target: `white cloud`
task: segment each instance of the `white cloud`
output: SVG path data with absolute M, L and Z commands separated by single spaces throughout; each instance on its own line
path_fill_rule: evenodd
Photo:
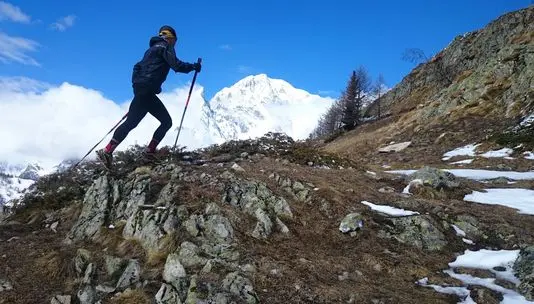
M 55 85 L 24 77 L 0 77 L 0 145 L 0 161 L 6 161 L 13 164 L 40 161 L 48 170 L 65 159 L 83 157 L 127 112 L 132 99 L 121 102 L 115 102 L 104 97 L 100 92 L 68 83 Z M 281 127 L 293 138 L 306 138 L 316 125 L 318 119 L 330 105 L 333 99 L 314 97 L 305 102 L 267 105 L 258 109 L 266 113 L 265 120 L 253 120 L 259 136 Z M 213 127 L 208 131 L 205 126 L 203 88 L 198 82 L 194 88 L 181 131 L 178 145 L 192 150 L 222 141 Z M 158 95 L 167 108 L 173 120 L 173 126 L 165 136 L 160 146 L 173 146 L 189 89 L 189 83 L 181 87 Z M 160 123 L 148 113 L 138 126 L 132 130 L 117 150 L 124 150 L 133 144 L 146 145 Z M 235 120 L 247 124 L 246 116 L 219 113 L 228 124 Z M 109 134 L 96 149 L 104 147 L 113 135 Z M 95 159 L 95 154 L 93 150 L 87 159 Z
M 7 161 L 11 163 L 23 163 L 29 161 L 40 161 L 46 166 L 50 167 L 67 158 L 80 158 L 108 132 L 127 112 L 131 100 L 118 104 L 104 97 L 100 92 L 68 83 L 55 86 L 26 78 L 0 78 L 0 142 L 3 146 L 0 150 L 0 161 Z M 199 124 L 204 101 L 201 96 L 203 89 L 200 85 L 195 85 L 184 122 L 178 145 L 193 148 L 206 144 L 207 138 L 202 134 L 195 134 Z M 168 109 L 173 121 L 173 127 L 167 134 L 160 146 L 166 145 L 173 146 L 188 92 L 189 84 L 173 91 L 158 95 Z M 117 150 L 123 150 L 132 144 L 146 145 L 160 123 L 148 113 L 145 119 L 128 136 Z M 113 134 L 109 134 L 97 149 L 106 145 Z M 86 158 L 94 159 L 94 151 Z
M 223 50 L 230 51 L 228 50 L 232 50 L 232 47 L 228 44 L 222 44 L 224 45 L 220 45 L 219 48 Z
M 20 8 L 9 3 L 4 1 L 0 1 L 0 21 L 7 20 L 8 20 L 21 23 L 29 23 L 31 20 L 30 16 L 29 16 L 23 12 Z
M 0 62 L 7 63 L 16 62 L 28 65 L 40 66 L 40 64 L 33 58 L 26 53 L 30 52 L 35 51 L 39 45 L 37 42 L 26 38 L 10 36 L 0 31 Z
M 77 17 L 74 15 L 68 15 L 57 20 L 55 23 L 51 24 L 51 27 L 56 30 L 60 31 L 64 31 L 68 28 L 72 27 Z

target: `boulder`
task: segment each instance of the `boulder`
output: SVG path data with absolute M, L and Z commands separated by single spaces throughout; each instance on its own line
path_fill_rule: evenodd
M 407 141 L 409 142 L 403 142 L 389 145 L 378 149 L 378 152 L 382 153 L 399 152 L 405 149 L 411 145 L 411 141 Z
M 454 174 L 440 169 L 425 166 L 409 176 L 410 181 L 417 180 L 421 180 L 425 186 L 427 185 L 439 190 L 444 188 L 447 189 L 456 188 L 460 186 L 460 183 L 457 179 Z
M 516 276 L 520 281 L 518 288 L 518 290 L 527 300 L 532 301 L 534 300 L 534 246 L 530 246 L 521 249 L 518 258 L 513 265 L 513 269 Z
M 439 225 L 435 224 L 432 218 L 428 215 L 414 215 L 416 216 L 396 217 L 388 218 L 392 225 L 386 228 L 388 229 L 387 236 L 395 239 L 403 243 L 409 244 L 422 250 L 434 251 L 443 249 L 443 247 L 447 245 L 447 241 L 445 235 L 438 229 Z
M 362 229 L 363 225 L 363 217 L 358 213 L 350 213 L 342 220 L 339 226 L 339 230 L 343 233 L 349 233 Z

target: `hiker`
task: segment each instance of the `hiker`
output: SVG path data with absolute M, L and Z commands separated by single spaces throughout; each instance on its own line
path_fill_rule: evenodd
M 186 73 L 193 71 L 200 72 L 201 68 L 200 62 L 194 63 L 183 62 L 177 58 L 174 47 L 177 40 L 177 36 L 175 30 L 167 25 L 163 25 L 159 31 L 159 35 L 151 38 L 149 44 L 149 48 L 145 53 L 141 61 L 134 65 L 132 77 L 132 84 L 134 96 L 129 108 L 126 121 L 119 126 L 115 131 L 112 138 L 105 148 L 95 152 L 108 168 L 112 162 L 112 154 L 119 144 L 124 140 L 131 130 L 135 128 L 148 112 L 160 121 L 160 126 L 156 129 L 150 142 L 144 153 L 146 158 L 153 158 L 156 148 L 172 125 L 172 120 L 167 110 L 161 100 L 155 95 L 161 93 L 161 86 L 172 68 L 175 72 Z

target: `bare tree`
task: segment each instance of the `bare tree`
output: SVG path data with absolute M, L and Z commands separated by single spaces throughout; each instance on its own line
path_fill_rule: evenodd
M 374 84 L 373 88 L 373 92 L 377 97 L 376 101 L 377 109 L 377 118 L 380 119 L 381 117 L 381 99 L 385 84 L 385 80 L 383 74 L 380 73 L 377 79 Z
M 434 70 L 438 75 L 438 79 L 444 81 L 446 85 L 450 85 L 453 81 L 452 74 L 450 67 L 445 67 L 441 53 L 431 58 L 424 53 L 424 51 L 418 48 L 410 48 L 405 50 L 402 56 L 402 60 L 410 62 L 413 64 L 417 65 L 421 63 L 431 63 Z

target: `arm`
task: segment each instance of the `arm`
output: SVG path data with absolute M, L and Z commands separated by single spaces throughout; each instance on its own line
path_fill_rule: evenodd
M 175 72 L 188 73 L 194 70 L 194 65 L 190 63 L 184 62 L 180 60 L 177 58 L 173 47 L 172 46 L 168 46 L 164 49 L 163 54 L 163 56 L 166 61 Z

